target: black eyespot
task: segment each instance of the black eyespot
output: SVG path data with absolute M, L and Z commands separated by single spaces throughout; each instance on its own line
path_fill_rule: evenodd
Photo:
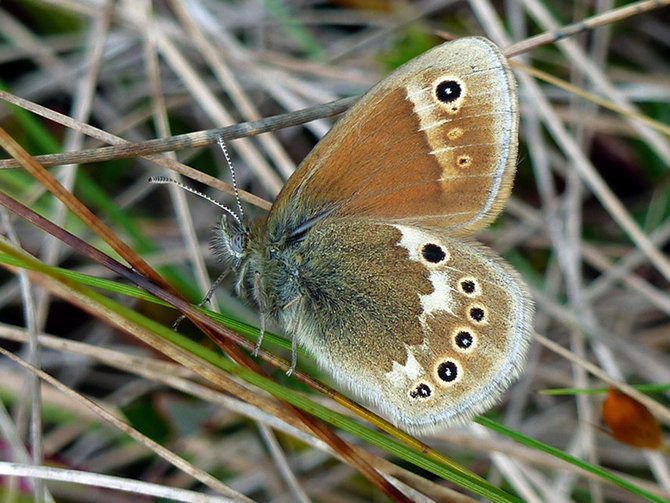
M 425 260 L 432 263 L 438 263 L 444 260 L 446 256 L 445 251 L 440 246 L 435 244 L 430 243 L 423 246 L 422 250 L 422 254 Z
M 466 330 L 461 330 L 456 334 L 455 341 L 457 346 L 462 349 L 467 349 L 471 347 L 474 343 L 474 339 L 472 333 Z
M 481 322 L 483 321 L 485 317 L 485 310 L 479 307 L 472 307 L 469 311 L 470 317 L 476 322 Z
M 458 375 L 458 366 L 452 361 L 445 361 L 440 364 L 437 370 L 438 377 L 445 382 L 452 382 L 457 379 Z
M 444 103 L 450 103 L 456 100 L 461 96 L 462 92 L 461 85 L 457 82 L 453 80 L 444 80 L 437 85 L 435 89 L 436 96 L 438 100 Z
M 462 291 L 468 294 L 470 294 L 474 293 L 476 289 L 476 285 L 474 281 L 470 280 L 462 280 L 460 284 Z
M 431 387 L 424 383 L 420 383 L 414 390 L 410 391 L 410 397 L 415 398 L 428 398 L 432 393 Z

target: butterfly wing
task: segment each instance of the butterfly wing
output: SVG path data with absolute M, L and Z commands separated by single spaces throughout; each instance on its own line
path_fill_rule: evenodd
M 280 318 L 283 324 L 336 380 L 406 429 L 423 432 L 486 410 L 519 372 L 530 334 L 532 302 L 515 272 L 484 247 L 460 239 L 487 225 L 500 211 L 511 190 L 517 151 L 518 115 L 515 83 L 504 56 L 493 43 L 477 37 L 448 42 L 412 60 L 371 89 L 332 129 L 301 164 L 277 198 L 266 221 L 251 229 L 248 241 L 255 244 L 240 281 L 248 289 L 262 288 L 253 294 L 267 313 Z
M 518 124 L 516 85 L 505 57 L 495 45 L 486 39 L 474 37 L 444 43 L 405 64 L 375 86 L 343 116 L 300 165 L 277 198 L 269 218 L 270 226 L 291 231 L 306 223 L 295 219 L 311 211 L 307 219 L 317 218 L 327 212 L 333 216 L 369 216 L 404 224 L 469 233 L 483 227 L 496 217 L 509 195 L 516 163 Z
M 448 423 L 461 422 L 489 408 L 521 370 L 530 336 L 533 306 L 527 291 L 513 269 L 483 246 L 454 238 L 446 233 L 404 225 L 371 222 L 367 219 L 340 219 L 326 218 L 313 225 L 298 248 L 301 261 L 298 278 L 302 299 L 287 310 L 284 326 L 298 328 L 293 335 L 315 356 L 318 363 L 341 384 L 407 430 L 419 432 L 436 429 Z

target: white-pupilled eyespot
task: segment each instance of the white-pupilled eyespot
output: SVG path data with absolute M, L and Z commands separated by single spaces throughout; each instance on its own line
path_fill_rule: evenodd
M 470 352 L 475 348 L 478 342 L 478 335 L 471 327 L 463 326 L 455 329 L 452 333 L 452 345 L 457 351 L 465 353 Z
M 409 396 L 414 399 L 426 399 L 431 397 L 433 393 L 431 387 L 426 383 L 422 382 L 413 387 L 409 392 Z
M 442 76 L 435 80 L 432 87 L 433 91 L 433 95 L 437 102 L 443 110 L 450 114 L 455 114 L 459 112 L 467 95 L 467 88 L 463 80 L 454 76 Z
M 462 372 L 461 364 L 455 360 L 449 358 L 442 361 L 437 365 L 435 371 L 438 381 L 439 382 L 445 385 L 452 385 L 460 379 Z

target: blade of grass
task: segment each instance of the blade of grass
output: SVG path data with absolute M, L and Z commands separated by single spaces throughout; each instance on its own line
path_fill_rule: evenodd
M 619 477 L 604 469 L 581 460 L 547 444 L 521 434 L 485 417 L 480 417 L 475 420 L 479 424 L 528 446 L 550 454 L 573 465 L 596 475 L 607 481 L 631 492 L 632 493 L 658 503 L 667 503 L 667 500 L 635 485 Z

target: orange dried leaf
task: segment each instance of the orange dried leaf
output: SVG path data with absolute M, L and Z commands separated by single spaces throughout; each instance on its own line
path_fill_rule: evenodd
M 610 387 L 607 397 L 602 406 L 602 416 L 603 420 L 610 430 L 611 435 L 616 439 L 622 442 L 635 447 L 658 449 L 662 446 L 662 435 L 659 423 L 645 406 L 622 392 Z

